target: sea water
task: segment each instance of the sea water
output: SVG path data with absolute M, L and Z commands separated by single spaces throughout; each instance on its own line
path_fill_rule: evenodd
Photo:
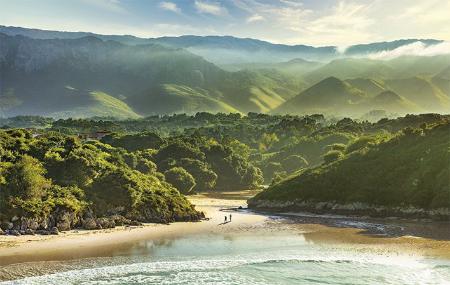
M 247 233 L 241 234 L 218 234 L 194 235 L 159 241 L 142 241 L 136 247 L 120 253 L 106 266 L 102 263 L 86 268 L 6 282 L 3 284 L 183 284 L 450 284 L 450 261 L 414 255 L 384 252 L 331 245 L 317 244 L 306 239 L 301 233 Z

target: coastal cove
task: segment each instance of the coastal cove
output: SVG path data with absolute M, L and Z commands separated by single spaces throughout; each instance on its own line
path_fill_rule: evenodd
M 201 284 L 213 284 L 217 282 L 240 284 L 266 284 L 272 282 L 271 270 L 284 270 L 283 278 L 277 280 L 276 284 L 323 282 L 332 277 L 363 284 L 375 280 L 388 284 L 404 283 L 413 275 L 418 284 L 441 284 L 450 277 L 450 231 L 448 225 L 443 223 L 364 219 L 341 216 L 284 213 L 275 215 L 252 212 L 244 209 L 236 211 L 230 208 L 246 207 L 246 200 L 254 195 L 255 191 L 231 192 L 201 194 L 188 197 L 198 210 L 204 211 L 208 220 L 197 222 L 181 222 L 168 225 L 154 224 L 132 227 L 120 227 L 104 230 L 64 232 L 57 236 L 23 236 L 19 237 L 5 236 L 0 237 L 0 281 L 15 280 L 13 284 L 42 284 L 43 280 L 48 284 L 57 284 L 63 280 L 72 284 L 95 284 L 107 279 L 119 283 L 144 282 L 148 284 L 158 284 L 168 280 L 180 285 L 193 280 L 201 280 Z M 307 277 L 301 273 L 312 269 L 317 270 L 315 275 Z M 224 223 L 224 216 L 232 214 L 232 222 Z M 359 267 L 359 273 L 355 275 L 352 268 Z

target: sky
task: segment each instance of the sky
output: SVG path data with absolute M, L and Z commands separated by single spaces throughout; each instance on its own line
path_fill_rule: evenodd
M 151 37 L 189 35 L 226 35 L 255 38 L 281 44 L 305 44 L 317 46 L 336 45 L 344 48 L 350 44 L 384 41 L 406 38 L 432 38 L 450 41 L 450 0 L 347 0 L 343 1 L 325 0 L 169 0 L 162 1 L 158 0 L 0 0 L 0 25 L 68 31 L 83 31 L 104 34 L 127 34 L 143 37 Z

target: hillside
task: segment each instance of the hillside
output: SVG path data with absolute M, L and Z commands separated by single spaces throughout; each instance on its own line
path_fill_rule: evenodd
M 423 77 L 413 77 L 409 78 L 386 80 L 385 83 L 387 87 L 403 97 L 417 104 L 423 110 L 434 112 L 448 112 L 450 109 L 450 97 L 428 79 Z
M 68 106 L 67 109 L 48 114 L 50 117 L 57 118 L 65 118 L 69 117 L 73 118 L 92 117 L 113 117 L 119 119 L 130 119 L 139 118 L 140 116 L 135 112 L 124 102 L 105 93 L 94 91 L 84 94 L 67 86 L 74 94 L 70 96 L 76 96 L 80 100 L 85 102 L 76 107 Z
M 286 61 L 272 62 L 271 56 L 281 53 L 285 55 L 300 52 L 327 54 L 326 49 L 303 46 L 277 45 L 258 40 L 227 37 L 202 37 L 192 36 L 145 39 L 130 36 L 98 35 L 86 33 L 70 33 L 6 27 L 0 27 L 0 30 L 16 36 L 0 34 L 0 116 L 35 115 L 66 117 L 112 116 L 119 118 L 132 118 L 157 114 L 209 112 L 311 113 L 322 113 L 341 116 L 358 116 L 381 108 L 385 111 L 403 114 L 411 112 L 447 112 L 450 108 L 450 83 L 448 75 L 448 55 L 424 56 L 404 56 L 388 60 L 378 60 L 366 58 L 339 58 L 326 63 L 297 57 L 278 58 Z M 256 54 L 260 52 L 265 53 L 266 62 L 250 62 L 251 56 L 234 64 L 216 50 L 224 49 L 232 53 L 239 49 L 236 59 L 244 53 Z M 227 62 L 224 69 L 191 52 L 191 48 L 204 48 L 211 56 Z M 368 100 L 389 89 L 399 95 L 403 99 L 381 100 L 385 103 Z M 367 45 L 368 51 L 378 50 L 384 44 Z M 387 49 L 410 42 L 401 41 L 391 45 L 386 43 Z M 325 54 L 320 60 L 328 61 Z M 38 38 L 33 39 L 20 34 Z
M 364 78 L 381 79 L 391 76 L 394 72 L 394 70 L 387 63 L 383 61 L 364 58 L 345 58 L 334 60 L 323 66 L 306 74 L 304 77 L 308 82 L 315 83 L 320 81 L 330 76 L 336 77 L 340 79 Z
M 361 78 L 357 78 L 353 79 L 347 79 L 346 82 L 347 82 L 351 85 L 366 93 L 368 96 L 373 97 L 384 91 L 386 89 L 383 82 L 378 81 L 373 79 Z
M 444 69 L 439 73 L 436 75 L 431 79 L 432 83 L 436 85 L 441 91 L 449 97 L 450 97 L 450 66 L 448 66 L 448 67 Z
M 365 98 L 365 94 L 361 91 L 353 87 L 348 83 L 338 79 L 335 77 L 329 77 L 307 89 L 295 97 L 289 100 L 274 110 L 273 113 L 293 113 L 297 114 L 314 113 L 328 113 L 332 112 L 335 114 L 355 114 L 355 108 Z
M 21 114 L 45 115 L 54 114 L 69 114 L 83 117 L 95 115 L 104 117 L 106 105 L 112 107 L 109 115 L 123 117 L 128 115 L 132 117 L 139 115 L 205 111 L 218 112 L 257 112 L 266 111 L 277 106 L 296 94 L 300 88 L 298 81 L 279 73 L 246 71 L 233 73 L 225 71 L 199 57 L 184 50 L 164 47 L 155 44 L 130 46 L 111 41 L 103 41 L 92 36 L 76 39 L 35 40 L 20 36 L 12 37 L 0 34 L 0 65 L 2 76 L 0 87 L 3 114 L 9 116 Z M 99 97 L 89 98 L 93 91 L 103 94 L 108 94 L 108 103 L 100 107 L 92 106 L 90 100 L 98 101 Z M 111 104 L 111 98 L 115 98 L 115 102 Z
M 378 81 L 388 79 L 400 79 L 418 76 L 433 76 L 441 72 L 447 67 L 450 60 L 450 55 L 444 54 L 445 55 L 425 56 L 403 56 L 387 60 L 366 58 L 342 58 L 333 60 L 326 64 L 304 75 L 304 79 L 311 83 L 315 83 L 327 77 L 332 76 L 342 79 L 371 78 Z
M 361 214 L 377 214 L 374 209 L 381 206 L 389 207 L 410 206 L 425 209 L 434 209 L 446 207 L 450 207 L 450 190 L 449 186 L 450 168 L 450 143 L 448 136 L 450 129 L 449 121 L 424 129 L 413 129 L 409 128 L 389 139 L 373 137 L 362 137 L 347 145 L 339 156 L 334 156 L 319 167 L 305 171 L 298 175 L 291 177 L 272 186 L 249 201 L 249 208 L 272 208 L 272 210 L 305 210 L 329 212 L 342 212 L 351 213 L 352 210 Z M 309 202 L 330 202 L 322 207 L 315 207 L 309 208 Z M 390 209 L 386 208 L 377 215 L 389 214 Z M 338 206 L 347 205 L 351 203 L 365 203 L 350 207 Z
M 382 110 L 393 113 L 402 114 L 408 112 L 417 112 L 421 110 L 418 106 L 399 95 L 392 91 L 388 90 L 380 93 L 368 101 L 368 107 L 373 109 Z

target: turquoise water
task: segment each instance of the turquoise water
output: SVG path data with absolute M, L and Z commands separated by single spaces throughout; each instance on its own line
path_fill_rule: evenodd
M 141 243 L 127 252 L 112 258 L 113 262 L 106 266 L 102 265 L 13 281 L 4 284 L 450 284 L 450 264 L 449 260 L 429 259 L 419 256 L 377 252 L 366 250 L 359 250 L 348 247 L 316 244 L 305 239 L 303 235 L 292 233 L 246 233 L 241 235 L 237 234 L 223 234 L 195 235 L 161 241 L 157 243 L 149 241 Z

